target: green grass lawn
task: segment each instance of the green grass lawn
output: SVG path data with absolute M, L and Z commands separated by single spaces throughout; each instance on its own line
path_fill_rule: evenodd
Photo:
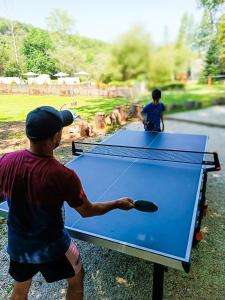
M 36 107 L 43 105 L 50 105 L 59 109 L 65 104 L 70 106 L 72 102 L 72 97 L 48 96 L 8 95 L 0 95 L 0 122 L 7 122 L 24 121 L 28 112 Z M 189 88 L 184 91 L 166 91 L 162 93 L 162 101 L 167 105 L 173 103 L 180 104 L 188 100 L 199 101 L 203 103 L 203 107 L 210 105 L 214 99 L 225 96 L 225 88 L 222 86 L 213 86 L 209 90 L 206 86 L 194 87 Z M 80 114 L 83 119 L 88 120 L 92 119 L 97 112 L 105 112 L 106 114 L 110 112 L 118 105 L 129 105 L 129 100 L 121 98 L 104 98 L 76 97 L 77 105 L 75 109 L 78 114 Z M 140 100 L 140 104 L 144 105 L 150 100 L 149 97 L 145 97 Z
M 0 95 L 0 122 L 24 121 L 28 112 L 35 108 L 39 106 L 46 105 L 55 106 L 58 110 L 65 104 L 70 106 L 72 102 L 72 97 L 46 96 L 13 95 Z M 81 115 L 81 117 L 87 120 L 93 117 L 96 112 L 102 112 L 108 113 L 114 108 L 118 105 L 124 104 L 125 105 L 127 104 L 127 100 L 120 98 L 94 98 L 80 97 L 76 98 L 77 104 L 75 109 L 77 113 Z

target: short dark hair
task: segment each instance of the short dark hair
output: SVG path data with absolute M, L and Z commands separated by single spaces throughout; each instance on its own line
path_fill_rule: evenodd
M 161 91 L 158 89 L 154 89 L 152 92 L 152 96 L 153 100 L 157 100 L 161 98 Z

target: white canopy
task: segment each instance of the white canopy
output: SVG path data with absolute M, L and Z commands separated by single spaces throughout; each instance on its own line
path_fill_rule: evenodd
M 84 71 L 81 71 L 76 73 L 73 75 L 78 76 L 87 76 L 90 74 Z
M 26 72 L 28 73 L 24 73 L 23 75 L 28 76 L 34 76 L 39 75 L 33 72 Z
M 60 77 L 64 77 L 69 75 L 66 73 L 60 72 L 55 74 L 52 76 Z
M 43 77 L 48 78 L 51 76 L 48 74 L 41 74 L 37 77 L 42 77 L 45 78 Z

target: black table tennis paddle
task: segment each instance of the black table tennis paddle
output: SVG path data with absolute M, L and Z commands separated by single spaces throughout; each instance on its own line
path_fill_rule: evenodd
M 134 208 L 140 211 L 145 212 L 156 212 L 158 210 L 158 206 L 152 202 L 151 202 L 144 200 L 137 200 L 134 202 L 135 206 Z

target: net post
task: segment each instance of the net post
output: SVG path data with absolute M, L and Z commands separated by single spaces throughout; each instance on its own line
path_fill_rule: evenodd
M 76 144 L 85 144 L 83 143 L 78 143 L 80 142 L 77 143 L 73 141 L 72 142 L 72 155 L 76 156 L 80 156 L 84 151 L 81 149 L 76 148 Z
M 76 155 L 76 150 L 75 143 L 76 142 L 72 141 L 72 155 Z
M 205 169 L 207 173 L 208 172 L 215 171 L 219 171 L 221 170 L 221 166 L 219 160 L 217 152 L 212 152 L 211 154 L 213 155 L 213 159 L 214 159 L 213 163 L 210 165 L 213 165 L 213 167 L 210 167 Z
M 218 156 L 217 152 L 213 152 L 215 165 L 215 169 L 216 171 L 220 171 L 221 169 L 221 168 Z

